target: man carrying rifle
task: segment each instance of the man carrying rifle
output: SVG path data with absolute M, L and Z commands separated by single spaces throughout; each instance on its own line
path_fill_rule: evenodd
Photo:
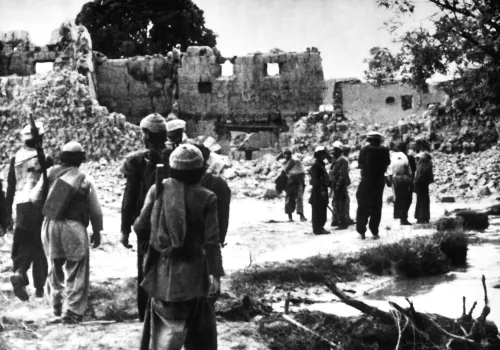
M 127 249 L 132 247 L 129 243 L 129 236 L 134 221 L 139 215 L 145 199 L 146 195 L 150 188 L 155 182 L 155 170 L 157 164 L 164 164 L 168 159 L 169 151 L 165 145 L 167 138 L 167 128 L 165 120 L 160 114 L 155 113 L 147 116 L 141 120 L 140 125 L 142 130 L 143 140 L 145 148 L 127 155 L 120 169 L 127 181 L 122 203 L 121 222 L 121 242 Z M 150 234 L 149 230 L 136 231 L 137 237 L 137 264 L 138 274 L 137 295 L 138 311 L 140 320 L 143 321 L 149 294 L 140 286 L 143 278 L 143 266 L 144 254 L 146 253 Z
M 27 272 L 32 264 L 33 285 L 36 289 L 36 297 L 44 297 L 44 287 L 47 277 L 48 267 L 41 240 L 41 229 L 43 217 L 41 212 L 41 208 L 30 201 L 30 193 L 48 167 L 52 166 L 53 162 L 50 157 L 46 160 L 43 154 L 42 143 L 44 132 L 42 123 L 38 122 L 23 128 L 20 134 L 25 145 L 16 152 L 15 156 L 11 159 L 7 182 L 8 186 L 6 196 L 7 208 L 13 210 L 14 222 L 14 235 L 12 251 L 13 269 L 14 273 L 10 278 L 15 295 L 23 301 L 30 300 L 26 288 L 29 283 Z

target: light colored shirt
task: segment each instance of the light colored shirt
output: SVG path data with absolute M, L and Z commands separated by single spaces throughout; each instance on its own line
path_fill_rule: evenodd
M 408 157 L 402 152 L 393 152 L 391 155 L 391 163 L 389 167 L 388 166 L 388 170 L 387 174 L 390 175 L 404 175 L 413 176 L 412 171 L 410 166 Z

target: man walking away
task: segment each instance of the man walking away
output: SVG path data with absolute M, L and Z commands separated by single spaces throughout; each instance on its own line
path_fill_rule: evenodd
M 25 287 L 29 284 L 27 272 L 32 264 L 33 283 L 36 290 L 36 297 L 44 297 L 44 286 L 47 278 L 48 266 L 41 239 L 41 230 L 43 218 L 41 208 L 33 204 L 30 200 L 30 193 L 40 179 L 43 171 L 38 158 L 36 148 L 36 143 L 31 132 L 31 127 L 28 125 L 21 130 L 21 136 L 25 144 L 15 155 L 11 160 L 7 181 L 8 185 L 6 199 L 9 217 L 14 204 L 15 223 L 14 228 L 12 253 L 13 267 L 14 274 L 10 278 L 15 296 L 24 301 L 30 300 Z M 38 129 L 39 135 L 43 138 L 44 130 L 41 122 L 34 123 Z M 51 158 L 45 162 L 51 166 L 53 162 Z
M 349 169 L 349 165 L 347 160 L 343 155 L 343 144 L 339 141 L 335 141 L 333 144 L 333 154 L 334 162 L 331 174 L 331 183 L 333 194 L 333 199 L 338 221 L 338 230 L 346 229 L 349 225 L 349 219 L 347 201 L 348 195 L 347 188 L 350 184 Z
M 231 191 L 226 181 L 219 176 L 215 175 L 208 170 L 209 166 L 207 162 L 210 157 L 210 150 L 203 145 L 195 145 L 201 151 L 204 161 L 204 165 L 205 171 L 201 178 L 199 184 L 215 194 L 217 198 L 217 207 L 220 241 L 221 247 L 225 246 L 225 240 L 228 229 L 229 217 L 230 211 Z
M 137 151 L 127 155 L 123 164 L 121 170 L 126 179 L 126 186 L 122 201 L 121 220 L 121 243 L 127 248 L 132 248 L 129 244 L 129 237 L 134 220 L 138 217 L 148 191 L 155 182 L 155 170 L 157 164 L 163 164 L 168 161 L 165 143 L 167 139 L 167 130 L 164 118 L 159 114 L 155 113 L 147 116 L 141 120 L 140 126 L 142 130 L 142 136 L 145 149 Z M 150 231 L 136 231 L 137 239 L 137 273 L 138 277 L 137 286 L 137 301 L 139 317 L 141 321 L 144 319 L 148 297 L 147 293 L 140 287 L 143 277 L 143 262 L 149 239 Z
M 407 147 L 405 142 L 401 141 L 396 146 L 396 151 L 392 153 L 391 158 L 390 173 L 392 173 L 392 184 L 395 198 L 394 207 L 394 219 L 400 219 L 401 225 L 412 225 L 408 220 L 408 212 L 412 202 L 413 186 L 413 174 L 407 153 Z
M 387 168 L 390 164 L 390 156 L 388 148 L 381 145 L 382 137 L 380 133 L 374 131 L 368 133 L 366 138 L 369 144 L 361 148 L 358 160 L 358 166 L 361 171 L 361 180 L 356 194 L 358 205 L 356 221 L 356 228 L 362 239 L 365 239 L 366 227 L 369 220 L 369 227 L 374 238 L 379 238 L 379 227 L 381 218 L 383 199 L 383 194 L 385 183 L 385 175 Z
M 224 275 L 219 238 L 217 212 L 217 199 L 215 194 L 200 186 L 199 182 L 205 171 L 203 158 L 199 149 L 189 144 L 181 144 L 170 156 L 170 178 L 165 179 L 158 190 L 155 185 L 149 191 L 142 211 L 134 226 L 137 231 L 151 229 L 150 247 L 160 256 L 154 262 L 146 265 L 145 278 L 142 285 L 151 297 L 149 317 L 151 326 L 144 330 L 143 336 L 150 339 L 151 343 L 143 341 L 143 346 L 155 350 L 180 350 L 181 348 L 197 350 L 217 350 L 217 334 L 214 307 L 207 299 L 210 288 L 210 275 L 213 280 L 213 290 L 220 292 L 220 277 Z
M 103 217 L 95 186 L 90 178 L 79 170 L 79 166 L 85 159 L 85 153 L 82 147 L 78 142 L 72 141 L 63 146 L 59 159 L 61 164 L 51 168 L 48 177 L 48 196 L 44 202 L 41 179 L 31 193 L 31 200 L 36 203 L 45 203 L 43 207 L 44 219 L 42 229 L 42 240 L 45 252 L 49 261 L 48 287 L 54 315 L 59 316 L 64 312 L 62 319 L 63 324 L 71 324 L 81 322 L 87 308 L 89 288 L 89 239 L 86 227 L 91 223 L 93 232 L 90 239 L 94 249 L 100 245 L 101 237 L 100 233 L 103 228 Z
M 293 220 L 292 213 L 296 210 L 300 217 L 300 221 L 308 221 L 304 215 L 303 206 L 303 196 L 305 188 L 305 172 L 301 161 L 292 157 L 292 153 L 289 148 L 285 148 L 282 154 L 277 158 L 278 160 L 284 157 L 285 161 L 283 165 L 283 171 L 287 178 L 285 190 L 286 195 L 285 200 L 285 213 L 288 214 L 289 220 L 291 223 Z
M 428 149 L 424 143 L 417 141 L 416 150 L 418 153 L 416 156 L 417 162 L 417 166 L 414 183 L 415 190 L 417 199 L 415 211 L 415 218 L 419 224 L 424 223 L 429 223 L 430 219 L 430 208 L 429 185 L 434 182 L 432 158 L 428 151 Z
M 312 186 L 311 195 L 309 201 L 312 208 L 312 222 L 313 232 L 315 235 L 328 234 L 331 233 L 323 228 L 327 219 L 328 193 L 329 181 L 324 162 L 328 155 L 324 146 L 317 146 L 314 153 L 315 160 L 309 171 L 310 171 L 310 182 Z

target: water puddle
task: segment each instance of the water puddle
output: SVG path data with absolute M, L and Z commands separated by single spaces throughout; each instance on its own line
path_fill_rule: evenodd
M 493 321 L 500 326 L 500 289 L 493 289 L 493 285 L 500 283 L 500 244 L 484 243 L 480 245 L 470 245 L 468 253 L 468 266 L 462 270 L 454 271 L 442 276 L 413 279 L 404 279 L 394 280 L 366 296 L 353 296 L 368 304 L 384 310 L 390 310 L 389 301 L 393 301 L 404 307 L 409 306 L 405 298 L 412 301 L 417 311 L 440 314 L 447 317 L 454 318 L 460 317 L 462 313 L 462 298 L 466 296 L 466 308 L 468 312 L 474 302 L 478 301 L 472 317 L 478 317 L 484 305 L 484 294 L 480 276 L 485 275 L 487 289 L 491 310 L 488 320 Z M 304 306 L 310 310 L 316 310 L 343 316 L 351 316 L 360 315 L 358 311 L 340 302 L 331 302 Z

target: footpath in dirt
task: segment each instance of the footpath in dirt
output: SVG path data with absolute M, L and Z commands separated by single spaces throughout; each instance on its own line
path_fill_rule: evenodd
M 91 251 L 91 292 L 89 308 L 83 324 L 66 326 L 56 323 L 48 300 L 34 298 L 34 291 L 31 285 L 27 290 L 33 297 L 27 302 L 22 302 L 13 295 L 9 279 L 11 272 L 10 250 L 12 235 L 0 237 L 0 349 L 138 349 L 143 324 L 138 321 L 135 304 L 136 249 L 126 250 L 119 242 L 119 213 L 113 205 L 105 206 L 105 227 L 100 248 Z M 373 240 L 368 235 L 365 241 L 361 241 L 353 226 L 346 230 L 340 231 L 331 230 L 331 235 L 313 236 L 310 222 L 288 222 L 283 210 L 284 203 L 282 197 L 272 201 L 236 198 L 232 202 L 230 227 L 227 238 L 227 245 L 223 250 L 224 265 L 227 275 L 223 280 L 222 291 L 231 294 L 231 275 L 268 262 L 283 262 L 290 259 L 303 259 L 321 254 L 343 254 L 362 250 L 416 236 L 428 235 L 436 231 L 428 227 L 402 227 L 392 216 L 392 205 L 384 204 L 380 235 L 380 240 Z M 218 316 L 219 349 L 269 349 L 268 343 L 259 334 L 259 321 L 263 316 L 256 317 L 247 322 L 233 322 Z M 373 277 L 366 274 L 353 282 L 339 283 L 339 288 L 356 291 L 354 297 L 372 292 L 384 285 L 391 277 Z M 474 203 L 432 204 L 432 218 L 438 218 L 447 210 L 463 207 L 481 208 L 493 203 L 494 199 Z M 280 312 L 282 301 L 273 306 Z M 353 206 L 350 214 L 354 216 L 355 210 Z

